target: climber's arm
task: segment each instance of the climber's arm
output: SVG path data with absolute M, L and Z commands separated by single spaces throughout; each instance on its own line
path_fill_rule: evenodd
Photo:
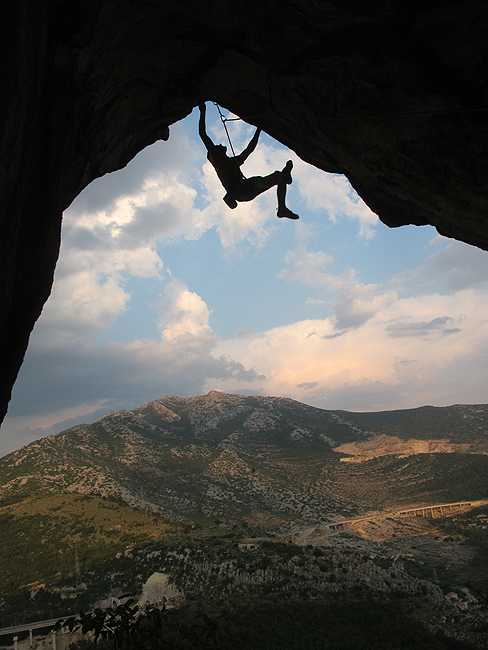
M 206 107 L 204 103 L 199 104 L 200 111 L 199 128 L 199 134 L 204 144 L 208 151 L 215 146 L 213 142 L 207 134 L 206 131 L 205 121 L 206 115 Z
M 239 165 L 242 165 L 248 157 L 256 148 L 261 131 L 261 129 L 257 128 L 252 138 L 246 148 L 237 156 L 235 158 Z

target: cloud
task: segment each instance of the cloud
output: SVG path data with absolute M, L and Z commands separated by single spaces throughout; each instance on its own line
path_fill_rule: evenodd
M 302 382 L 301 384 L 297 384 L 297 388 L 302 388 L 305 390 L 310 390 L 315 388 L 318 386 L 318 382 Z
M 130 297 L 119 283 L 120 279 L 112 275 L 103 275 L 95 270 L 83 270 L 58 281 L 53 289 L 51 298 L 44 308 L 42 321 L 37 325 L 36 332 L 46 332 L 50 326 L 55 327 L 59 334 L 63 331 L 67 331 L 73 334 L 85 335 L 94 330 L 100 330 L 109 327 L 121 313 L 125 311 Z
M 171 127 L 169 140 L 164 142 L 159 141 L 143 150 L 124 168 L 115 173 L 107 174 L 91 183 L 76 199 L 70 207 L 70 211 L 78 217 L 84 214 L 90 214 L 102 212 L 109 212 L 115 201 L 124 196 L 138 195 L 148 179 L 171 175 L 176 173 L 180 182 L 189 185 L 193 176 L 198 173 L 198 167 L 201 163 L 203 153 L 200 147 L 187 136 L 183 123 L 178 123 Z
M 313 299 L 309 297 L 309 298 L 306 299 L 305 304 L 315 305 L 319 305 L 324 304 L 324 300 L 318 299 Z
M 346 408 L 352 410 L 376 410 L 413 407 L 427 403 L 441 405 L 459 401 L 455 386 L 466 402 L 482 403 L 487 400 L 485 387 L 488 381 L 488 354 L 486 350 L 486 324 L 488 320 L 488 303 L 485 292 L 465 290 L 452 295 L 434 294 L 385 302 L 377 312 L 355 329 L 339 330 L 333 317 L 320 320 L 304 320 L 271 329 L 251 339 L 234 339 L 218 342 L 217 351 L 225 349 L 233 358 L 265 375 L 267 379 L 258 383 L 266 394 L 288 396 L 322 408 Z M 233 391 L 233 382 L 223 381 L 215 383 L 210 380 L 205 385 Z M 459 329 L 447 342 L 446 331 Z M 391 336 L 392 331 L 398 334 L 415 333 L 407 336 Z M 468 357 L 473 362 L 470 370 L 467 361 Z M 316 381 L 317 387 L 309 388 Z
M 437 235 L 430 243 L 443 246 L 430 256 L 425 263 L 394 278 L 393 282 L 405 286 L 415 284 L 417 290 L 425 291 L 435 283 L 444 291 L 451 293 L 464 289 L 480 286 L 488 282 L 488 252 L 461 242 L 449 240 Z
M 172 280 L 166 284 L 163 293 L 151 306 L 158 315 L 159 325 L 164 340 L 171 341 L 180 336 L 188 335 L 213 338 L 214 336 L 209 324 L 210 311 L 205 303 L 196 293 L 189 291 L 185 284 L 176 280 Z
M 337 297 L 333 308 L 336 315 L 336 326 L 340 329 L 347 329 L 359 327 L 376 314 L 396 301 L 397 297 L 397 293 L 392 290 L 382 294 L 377 295 L 375 292 L 377 288 L 377 284 L 369 284 L 365 285 L 357 282 L 355 278 L 355 271 L 352 268 L 344 273 L 341 277 L 336 279 L 337 289 Z
M 213 169 L 205 160 L 203 147 L 196 147 L 189 140 L 181 126 L 177 125 L 172 131 L 169 142 L 155 144 L 142 152 L 131 163 L 130 168 L 97 180 L 80 195 L 64 215 L 61 253 L 56 272 L 52 295 L 44 310 L 42 324 L 81 335 L 105 329 L 130 307 L 131 295 L 126 285 L 130 278 L 153 279 L 164 282 L 163 244 L 177 239 L 196 240 L 211 228 L 217 228 L 223 247 L 232 247 L 245 240 L 256 246 L 263 245 L 269 232 L 264 225 L 274 213 L 262 209 L 266 202 L 276 201 L 276 197 L 261 197 L 261 202 L 241 205 L 233 212 L 222 201 L 222 187 Z M 263 147 L 256 159 L 257 171 L 265 171 L 276 151 L 271 147 Z M 176 336 L 178 332 L 167 325 L 164 336 Z M 187 183 L 202 184 L 200 193 Z M 202 315 L 207 325 L 209 316 Z M 179 327 L 185 327 L 180 318 Z M 185 299 L 192 300 L 188 293 Z
M 327 334 L 323 335 L 323 338 L 326 339 L 332 339 L 337 338 L 346 334 L 347 334 L 347 330 L 345 328 L 344 330 L 336 332 L 335 332 L 332 334 Z
M 394 371 L 398 379 L 404 386 L 408 385 L 422 377 L 421 369 L 421 365 L 418 360 L 412 359 L 407 359 L 397 356 L 394 362 Z
M 298 182 L 298 188 L 308 208 L 314 211 L 325 211 L 331 221 L 335 222 L 338 218 L 349 218 L 356 219 L 359 223 L 359 236 L 364 239 L 370 239 L 374 234 L 374 229 L 378 222 L 378 218 L 360 198 L 353 189 L 345 176 L 334 174 L 327 174 L 316 168 L 306 164 L 301 161 L 297 161 L 294 171 L 294 175 Z
M 306 244 L 302 243 L 293 250 L 288 251 L 285 256 L 286 267 L 280 272 L 279 277 L 289 281 L 298 281 L 313 286 L 327 286 L 333 283 L 335 279 L 332 274 L 325 272 L 326 266 L 331 263 L 333 258 L 322 251 L 313 252 L 307 251 Z
M 193 236 L 201 229 L 195 216 L 199 212 L 194 206 L 196 190 L 184 183 L 196 167 L 183 164 L 197 156 L 180 126 L 173 132 L 169 143 L 159 143 L 143 151 L 131 164 L 130 168 L 113 175 L 108 175 L 92 184 L 77 198 L 64 215 L 61 250 L 51 297 L 44 309 L 41 321 L 41 330 L 44 334 L 50 327 L 73 334 L 82 335 L 108 328 L 128 308 L 131 296 L 125 287 L 129 278 L 149 278 L 163 280 L 163 261 L 158 253 L 158 242 L 185 235 Z
M 253 246 L 262 246 L 275 226 L 276 192 L 267 192 L 254 201 L 240 204 L 232 212 L 222 200 L 224 191 L 212 166 L 205 159 L 204 147 L 189 140 L 181 124 L 171 129 L 170 141 L 153 145 L 139 154 L 126 169 L 99 179 L 85 189 L 66 212 L 63 230 L 63 245 L 71 250 L 97 253 L 113 256 L 118 251 L 125 251 L 126 255 L 144 251 L 143 259 L 149 250 L 154 252 L 156 241 L 180 239 L 196 240 L 211 228 L 216 228 L 224 247 L 232 247 L 246 240 Z M 253 174 L 266 174 L 272 172 L 277 159 L 286 158 L 286 150 L 262 144 L 252 157 Z M 250 130 L 243 126 L 240 131 Z
M 386 327 L 389 337 L 425 337 L 435 331 L 441 330 L 446 333 L 450 334 L 460 332 L 462 329 L 456 328 L 446 329 L 445 325 L 453 323 L 454 319 L 447 316 L 435 318 L 428 322 L 416 322 L 405 320 L 401 320 L 389 323 Z
M 244 329 L 240 330 L 236 330 L 236 336 L 239 338 L 246 338 L 254 336 L 257 332 L 257 330 L 253 329 Z
M 325 271 L 326 266 L 332 262 L 332 257 L 322 251 L 312 252 L 308 251 L 305 243 L 300 243 L 296 248 L 287 252 L 285 256 L 286 267 L 280 271 L 279 277 L 289 281 L 298 281 L 313 286 L 322 287 L 331 293 L 335 293 L 335 301 L 329 304 L 335 315 L 336 328 L 341 329 L 347 329 L 359 327 L 376 313 L 393 303 L 397 298 L 397 292 L 393 290 L 377 294 L 378 284 L 363 284 L 357 281 L 355 270 L 351 268 L 347 269 L 339 276 Z
M 426 271 L 435 274 L 439 274 L 446 278 L 446 282 L 448 290 L 455 291 L 488 282 L 488 252 L 479 249 L 461 242 L 453 242 L 448 245 L 430 257 L 425 267 Z
M 32 416 L 31 428 L 50 427 L 56 422 L 98 409 L 103 404 L 107 410 L 131 407 L 166 394 L 190 395 L 202 393 L 205 382 L 210 378 L 250 383 L 265 380 L 265 375 L 247 367 L 226 353 L 212 354 L 218 340 L 208 324 L 209 311 L 204 301 L 179 281 L 172 280 L 166 284 L 161 300 L 155 305 L 161 328 L 161 340 L 137 340 L 130 343 L 109 342 L 100 347 L 93 336 L 65 335 L 61 338 L 53 328 L 34 339 L 23 367 L 9 412 L 10 427 L 20 417 L 26 426 L 26 416 Z
M 337 410 L 344 410 L 360 412 L 366 412 L 395 409 L 403 398 L 403 391 L 396 386 L 388 384 L 378 380 L 363 379 L 352 383 L 346 383 L 341 386 L 329 389 L 321 388 L 307 394 L 304 400 L 308 404 L 322 408 Z

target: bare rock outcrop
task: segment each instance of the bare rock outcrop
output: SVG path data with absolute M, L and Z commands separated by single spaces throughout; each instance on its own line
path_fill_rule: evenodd
M 415 439 L 403 440 L 395 436 L 379 435 L 365 441 L 348 443 L 335 447 L 334 451 L 351 455 L 341 458 L 341 462 L 362 462 L 382 456 L 393 455 L 400 457 L 405 457 L 419 454 L 446 453 L 488 453 L 488 446 L 484 444 L 471 444 L 451 443 L 450 439 L 428 440 L 421 440 Z

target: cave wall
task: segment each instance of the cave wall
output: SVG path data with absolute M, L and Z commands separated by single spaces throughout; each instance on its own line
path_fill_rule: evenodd
M 1 0 L 0 51 L 2 86 L 0 101 L 0 194 L 1 198 L 0 229 L 0 420 L 4 415 L 31 331 L 50 292 L 59 247 L 62 212 L 91 180 L 124 166 L 140 150 L 159 139 L 167 139 L 169 126 L 187 115 L 201 100 L 213 100 L 269 133 L 308 162 L 325 171 L 343 173 L 379 218 L 389 226 L 433 224 L 440 233 L 488 250 L 487 190 L 488 4 L 484 1 L 445 2 L 336 0 L 328 3 L 314 0 L 164 0 Z

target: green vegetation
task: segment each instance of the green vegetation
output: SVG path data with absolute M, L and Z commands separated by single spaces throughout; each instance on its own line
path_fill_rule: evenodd
M 481 506 L 464 513 L 460 513 L 455 516 L 440 520 L 437 525 L 448 535 L 453 536 L 461 536 L 473 542 L 484 542 L 488 543 L 488 506 Z
M 447 407 L 439 407 L 425 406 L 412 409 L 365 413 L 352 413 L 343 411 L 342 415 L 344 419 L 364 430 L 380 434 L 397 436 L 405 440 L 413 438 L 425 440 L 449 439 L 453 442 L 461 443 L 478 441 L 486 445 L 486 419 L 488 415 L 488 405 L 454 405 Z
M 0 615 L 9 625 L 22 621 L 65 616 L 69 612 L 89 611 L 107 596 L 114 598 L 128 593 L 141 594 L 143 585 L 155 571 L 169 577 L 174 589 L 185 596 L 172 615 L 173 630 L 187 630 L 184 634 L 172 634 L 168 648 L 201 647 L 217 647 L 227 650 L 321 650 L 400 649 L 467 650 L 474 646 L 427 631 L 422 621 L 441 625 L 442 612 L 437 597 L 429 585 L 405 578 L 404 573 L 379 570 L 367 556 L 345 549 L 341 550 L 328 547 L 303 547 L 271 539 L 257 539 L 243 536 L 253 532 L 249 527 L 217 525 L 210 529 L 196 529 L 190 534 L 179 532 L 126 552 L 84 573 L 85 589 L 75 590 L 73 577 L 35 591 L 21 590 L 0 605 Z M 188 646 L 187 632 L 203 611 L 208 615 L 207 622 L 218 620 L 218 630 L 211 638 L 215 646 L 197 645 L 203 628 L 195 627 L 194 646 Z M 113 611 L 103 613 L 103 620 L 116 624 Z M 100 645 L 100 650 L 114 648 L 112 635 L 106 634 L 108 646 Z M 137 647 L 151 649 L 154 639 L 147 646 L 139 638 Z M 116 648 L 131 650 L 130 639 L 120 645 Z M 159 614 L 152 609 L 159 630 Z M 102 615 L 95 610 L 95 617 L 100 622 Z
M 146 515 L 115 502 L 91 495 L 65 494 L 49 494 L 27 499 L 17 504 L 0 508 L 0 528 L 2 532 L 2 544 L 0 548 L 0 597 L 11 594 L 23 586 L 35 590 L 47 583 L 75 574 L 75 548 L 78 554 L 80 567 L 83 572 L 98 565 L 131 547 L 174 532 L 182 527 L 154 515 Z
M 405 571 L 414 578 L 428 581 L 440 587 L 444 593 L 455 591 L 460 595 L 463 589 L 468 588 L 484 606 L 488 604 L 488 506 L 482 506 L 465 512 L 460 511 L 447 517 L 422 519 L 424 526 L 422 534 L 415 537 L 406 537 L 401 534 L 397 537 L 395 549 L 386 541 L 383 554 L 375 557 L 375 563 L 385 569 L 392 567 L 393 557 L 397 556 Z
M 338 650 L 430 650 L 463 650 L 474 649 L 472 645 L 432 633 L 404 613 L 404 603 L 382 600 L 358 600 L 342 597 L 333 602 L 289 602 L 263 601 L 234 609 L 227 613 L 221 624 L 221 635 L 224 647 L 234 650 Z
M 488 455 L 471 455 L 459 453 L 448 454 L 420 454 L 406 458 L 397 458 L 393 456 L 379 458 L 364 464 L 369 465 L 371 470 L 377 469 L 378 474 L 383 476 L 392 482 L 400 480 L 404 496 L 398 499 L 399 504 L 406 499 L 408 503 L 423 501 L 430 504 L 437 503 L 449 503 L 467 499 L 475 500 L 488 498 Z
M 268 601 L 237 605 L 222 612 L 215 617 L 204 613 L 196 616 L 194 610 L 183 607 L 167 610 L 151 606 L 141 610 L 131 601 L 114 609 L 98 610 L 90 615 L 82 614 L 78 624 L 83 625 L 83 631 L 94 631 L 96 638 L 105 639 L 96 646 L 102 650 L 122 649 L 131 650 L 167 648 L 173 650 L 187 648 L 217 650 L 359 650 L 475 650 L 473 645 L 447 637 L 443 634 L 434 634 L 405 614 L 402 603 L 382 600 L 353 600 L 340 598 L 335 603 Z M 77 645 L 78 650 L 87 650 L 86 641 Z M 71 626 L 78 622 L 73 620 Z
M 444 532 L 446 544 L 455 539 L 460 541 L 464 547 L 471 551 L 471 556 L 469 560 L 457 567 L 446 568 L 442 567 L 438 571 L 440 586 L 449 590 L 459 588 L 464 586 L 475 590 L 488 602 L 488 506 L 483 506 L 448 518 L 436 520 L 436 526 Z
M 212 650 L 218 647 L 217 635 L 218 631 L 218 622 L 205 614 L 191 617 L 183 608 L 166 609 L 166 607 L 147 604 L 141 607 L 131 598 L 113 608 L 99 609 L 89 613 L 80 612 L 80 616 L 58 621 L 56 628 L 67 626 L 71 631 L 80 629 L 83 635 L 92 633 L 98 649 L 112 648 L 122 648 L 126 650 L 138 650 L 142 648 L 149 650 L 188 648 L 195 650 Z M 75 646 L 80 649 L 94 646 L 92 642 L 90 646 L 83 640 Z

